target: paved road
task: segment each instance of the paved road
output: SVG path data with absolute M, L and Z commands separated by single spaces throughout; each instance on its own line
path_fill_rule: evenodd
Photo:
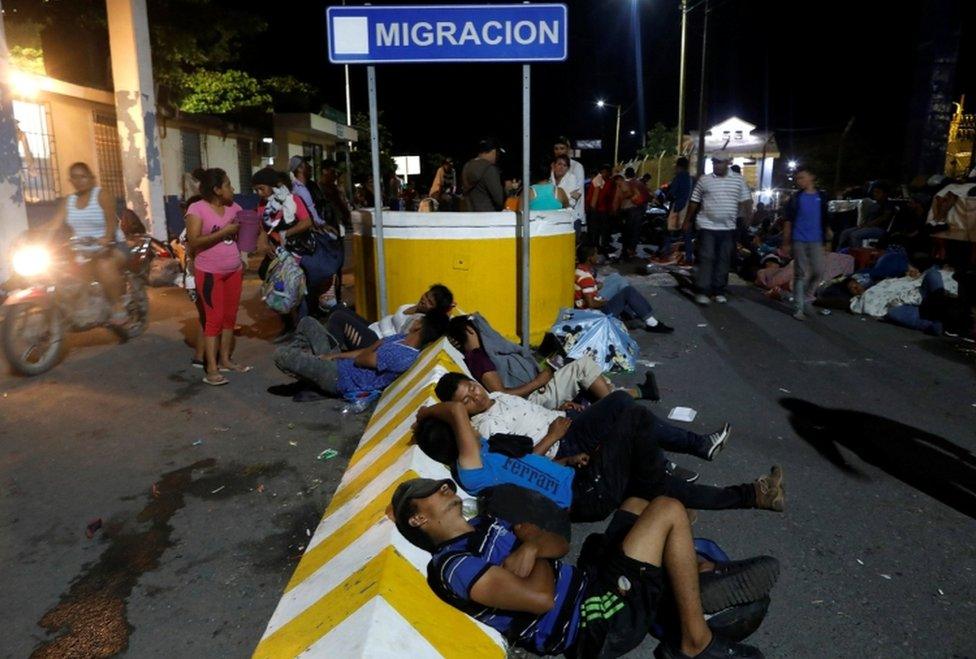
M 194 322 L 194 312 L 179 289 L 153 293 L 153 322 L 146 336 L 120 347 L 101 330 L 80 336 L 65 362 L 48 375 L 30 381 L 0 374 L 0 617 L 5 623 L 0 656 L 108 655 L 118 651 L 140 657 L 246 656 L 254 648 L 306 541 L 306 530 L 314 529 L 366 419 L 343 417 L 334 402 L 299 404 L 266 395 L 265 387 L 283 380 L 269 361 L 268 337 L 276 330 L 275 319 L 254 300 L 245 303 L 238 357 L 257 369 L 218 390 L 201 385 L 181 339 Z M 683 463 L 702 472 L 703 482 L 732 483 L 751 480 L 777 462 L 787 470 L 788 512 L 703 512 L 695 533 L 718 540 L 733 556 L 768 553 L 781 558 L 783 571 L 768 618 L 753 640 L 773 657 L 976 656 L 972 619 L 976 613 L 976 463 L 975 357 L 945 341 L 840 313 L 801 324 L 751 290 L 738 287 L 729 306 L 698 309 L 676 290 L 635 278 L 665 320 L 679 329 L 669 337 L 640 335 L 645 359 L 653 360 L 664 399 L 653 408 L 663 415 L 676 404 L 700 411 L 692 427 L 708 431 L 728 419 L 736 428 L 731 444 L 713 465 L 686 458 Z M 89 541 L 84 526 L 98 516 L 106 525 Z M 315 456 L 329 446 L 341 451 L 335 460 L 320 463 Z M 576 529 L 577 546 L 588 529 Z M 633 656 L 650 656 L 648 644 Z

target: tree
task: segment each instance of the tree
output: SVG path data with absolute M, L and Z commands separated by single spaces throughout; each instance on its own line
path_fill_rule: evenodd
M 362 112 L 356 112 L 353 118 L 353 124 L 359 135 L 359 141 L 356 150 L 350 154 L 350 160 L 353 182 L 365 182 L 368 177 L 372 176 L 371 143 L 369 125 L 369 115 Z M 389 131 L 382 123 L 382 110 L 377 118 L 378 126 L 381 177 L 385 177 L 389 172 L 395 172 L 396 166 L 392 156 L 393 150 L 392 136 Z
M 316 92 L 314 88 L 286 74 L 260 80 L 239 69 L 246 48 L 260 47 L 268 25 L 252 13 L 228 1 L 202 0 L 147 0 L 151 47 L 157 100 L 161 104 L 169 103 L 189 112 L 232 113 L 258 109 L 268 112 L 275 100 L 306 107 Z M 40 46 L 28 38 L 31 33 L 50 28 L 65 32 L 75 30 L 105 33 L 107 24 L 105 0 L 4 0 L 5 21 L 11 28 L 8 35 L 11 45 L 34 49 Z M 23 34 L 23 44 L 18 41 L 18 34 Z M 270 52 L 273 44 L 264 44 Z
M 638 157 L 642 157 L 658 158 L 663 151 L 665 155 L 672 155 L 676 154 L 677 133 L 677 128 L 670 128 L 666 126 L 661 122 L 657 122 L 647 133 L 646 143 L 644 147 L 638 151 Z

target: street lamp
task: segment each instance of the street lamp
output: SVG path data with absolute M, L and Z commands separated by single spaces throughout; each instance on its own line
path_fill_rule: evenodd
M 597 107 L 602 108 L 607 106 L 612 107 L 616 107 L 617 111 L 614 150 L 614 165 L 616 165 L 618 161 L 620 128 L 622 109 L 619 104 L 613 104 L 605 102 L 602 98 L 596 102 Z
M 629 135 L 633 136 L 636 135 L 636 131 L 634 130 L 630 130 L 629 133 Z
M 794 170 L 798 167 L 798 163 L 794 160 L 790 160 L 788 163 L 788 167 L 791 171 Z

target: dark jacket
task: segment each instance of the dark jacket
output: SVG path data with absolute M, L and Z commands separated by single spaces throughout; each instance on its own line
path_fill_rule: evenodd
M 499 170 L 495 165 L 481 158 L 475 158 L 470 160 L 464 165 L 461 178 L 463 198 L 467 206 L 466 210 L 476 212 L 487 212 L 500 211 L 504 209 L 505 195 Z

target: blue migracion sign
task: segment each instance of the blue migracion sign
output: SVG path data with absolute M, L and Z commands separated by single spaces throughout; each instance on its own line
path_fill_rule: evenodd
M 511 4 L 503 5 L 395 6 L 334 6 L 327 9 L 329 56 L 330 62 L 344 64 L 363 64 L 445 62 L 503 62 L 564 61 L 568 53 L 568 11 L 564 4 Z

